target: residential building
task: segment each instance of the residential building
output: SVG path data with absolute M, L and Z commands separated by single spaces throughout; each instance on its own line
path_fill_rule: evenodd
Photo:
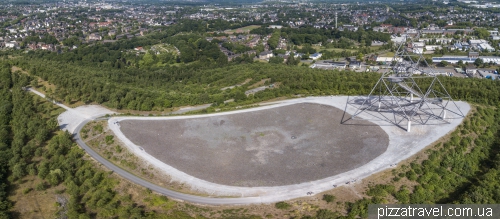
M 19 43 L 15 41 L 9 41 L 11 42 L 6 42 L 5 45 L 6 48 L 19 48 Z
M 271 52 L 273 51 L 264 51 L 259 54 L 259 59 L 268 59 L 274 56 L 275 55 Z
M 102 35 L 101 37 L 99 33 L 93 33 L 89 35 L 88 39 L 91 40 L 102 40 Z
M 320 58 L 321 58 L 322 54 L 320 53 L 315 53 L 311 55 L 310 54 L 310 58 L 314 60 L 316 60 Z

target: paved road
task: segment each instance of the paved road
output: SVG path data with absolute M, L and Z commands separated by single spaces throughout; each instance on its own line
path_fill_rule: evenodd
M 55 104 L 58 106 L 70 111 L 73 110 L 73 109 L 61 103 L 54 101 L 51 102 Z M 35 90 L 31 88 L 28 88 L 29 91 L 35 93 L 37 95 L 43 97 L 41 98 L 46 98 L 46 96 L 42 93 Z
M 81 123 L 75 130 L 75 138 L 76 143 L 86 151 L 89 155 L 109 169 L 113 171 L 117 174 L 126 179 L 132 182 L 147 188 L 151 189 L 151 190 L 170 197 L 176 199 L 202 204 L 217 205 L 233 205 L 244 204 L 261 203 L 261 199 L 258 197 L 234 198 L 215 198 L 203 197 L 180 193 L 175 191 L 170 190 L 147 181 L 124 170 L 110 162 L 91 149 L 82 139 L 80 135 L 80 130 L 89 122 L 96 118 L 91 118 L 93 119 L 88 119 Z
M 188 201 L 193 203 L 215 205 L 236 205 L 258 203 L 262 203 L 262 199 L 258 197 L 230 198 L 215 198 L 195 196 L 174 191 L 154 184 L 128 172 L 115 165 L 99 155 L 99 154 L 90 148 L 82 139 L 80 135 L 81 129 L 89 122 L 98 118 L 96 117 L 91 117 L 80 123 L 76 128 L 73 134 L 75 135 L 74 139 L 77 144 L 82 148 L 94 159 L 115 173 L 132 182 L 174 199 Z M 53 103 L 67 110 L 73 111 L 73 109 L 60 103 L 53 101 Z M 45 95 L 33 89 L 29 88 L 28 90 L 44 98 L 45 98 Z M 81 115 L 82 117 L 86 117 L 85 115 Z

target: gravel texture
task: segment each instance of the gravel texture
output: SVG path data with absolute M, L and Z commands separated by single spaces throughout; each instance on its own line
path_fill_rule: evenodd
M 70 108 L 66 107 L 67 111 L 64 112 L 58 116 L 58 122 L 60 126 L 60 129 L 73 133 L 78 125 L 82 122 L 88 119 L 96 118 L 102 116 L 115 114 L 116 112 L 107 109 L 101 106 L 97 105 L 87 105 L 74 108 Z
M 351 116 L 340 109 L 330 106 L 313 103 L 298 103 L 268 109 L 243 113 L 186 119 L 158 120 L 120 120 L 120 128 L 124 135 L 134 143 L 159 160 L 189 175 L 214 183 L 232 186 L 252 187 L 265 186 L 278 186 L 296 184 L 327 178 L 363 166 L 386 151 L 390 138 L 384 130 L 370 121 L 362 120 L 341 124 L 341 118 Z

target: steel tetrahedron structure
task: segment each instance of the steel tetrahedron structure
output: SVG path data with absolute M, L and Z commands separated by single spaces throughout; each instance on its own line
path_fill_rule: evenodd
M 464 118 L 463 114 L 441 82 L 438 76 L 428 64 L 424 57 L 422 48 L 417 48 L 414 39 L 418 39 L 419 33 L 413 38 L 405 34 L 401 43 L 397 46 L 397 50 L 392 61 L 392 67 L 390 71 L 383 73 L 367 97 L 358 99 L 353 104 L 357 109 L 351 118 L 354 119 L 359 115 L 363 113 L 368 113 L 376 117 L 398 126 L 410 132 L 412 124 L 428 124 L 449 123 L 446 119 L 448 113 L 453 113 Z

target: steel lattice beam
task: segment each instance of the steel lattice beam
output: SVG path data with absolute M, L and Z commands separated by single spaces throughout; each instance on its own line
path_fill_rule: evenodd
M 351 118 L 354 119 L 362 113 L 368 113 L 371 115 L 401 127 L 406 120 L 406 130 L 410 132 L 412 123 L 424 125 L 437 120 L 448 124 L 445 116 L 447 111 L 462 117 L 464 116 L 435 73 L 429 67 L 427 72 L 421 68 L 421 64 L 428 68 L 429 66 L 422 53 L 413 53 L 414 39 L 405 34 L 405 39 L 397 46 L 397 50 L 394 56 L 391 71 L 383 73 L 371 91 L 367 98 L 363 100 L 361 104 L 357 101 L 351 104 L 358 108 Z M 430 85 L 424 89 L 422 86 L 422 81 L 430 81 Z M 451 102 L 457 110 L 453 110 L 449 108 Z M 418 39 L 420 35 L 420 31 L 415 38 Z

